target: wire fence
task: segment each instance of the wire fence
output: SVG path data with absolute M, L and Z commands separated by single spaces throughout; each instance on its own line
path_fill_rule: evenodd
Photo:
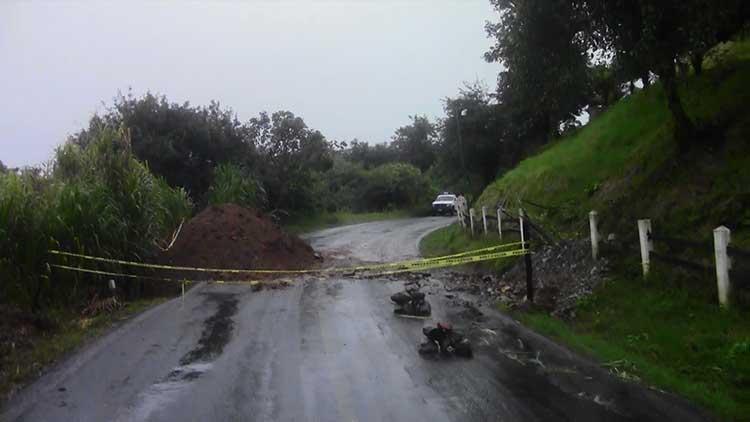
M 662 234 L 652 229 L 651 219 L 637 221 L 638 237 L 627 236 L 623 244 L 624 248 L 640 254 L 644 277 L 648 276 L 652 260 L 671 266 L 703 275 L 716 275 L 719 304 L 724 307 L 729 306 L 737 289 L 750 290 L 750 252 L 730 244 L 731 232 L 729 228 L 721 226 L 714 229 L 713 240 L 704 241 L 674 237 Z M 481 214 L 470 208 L 463 202 L 456 207 L 459 224 L 473 235 L 482 234 L 489 237 L 494 232 L 501 240 L 504 233 L 520 233 L 521 238 L 533 236 L 543 243 L 554 245 L 559 243 L 560 236 L 551 230 L 543 228 L 532 220 L 521 207 L 517 215 L 501 205 L 488 213 L 487 207 L 481 207 Z M 598 230 L 598 214 L 593 210 L 589 215 L 591 245 L 593 260 L 598 258 L 601 239 Z M 521 200 L 526 204 L 543 210 L 564 209 L 527 200 Z

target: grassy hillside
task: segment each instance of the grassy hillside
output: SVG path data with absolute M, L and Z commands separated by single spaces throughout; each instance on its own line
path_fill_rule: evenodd
M 681 84 L 681 95 L 687 112 L 702 129 L 699 143 L 681 150 L 673 139 L 673 127 L 661 87 L 656 85 L 624 99 L 576 133 L 553 143 L 488 186 L 475 205 L 522 207 L 543 226 L 563 237 L 588 236 L 588 211 L 599 211 L 603 234 L 613 233 L 629 244 L 637 237 L 636 219 L 652 218 L 655 233 L 700 241 L 710 246 L 713 228 L 723 224 L 732 229 L 732 244 L 750 250 L 750 55 L 750 41 L 722 45 L 718 57 L 709 61 L 704 75 L 687 77 Z M 527 313 L 516 315 L 527 325 L 595 357 L 623 378 L 642 381 L 682 395 L 714 411 L 721 419 L 748 420 L 750 413 L 750 309 L 747 300 L 730 310 L 718 310 L 714 274 L 687 272 L 656 262 L 649 280 L 642 280 L 637 251 L 609 255 L 614 265 L 608 281 L 580 304 L 572 321 L 561 321 L 542 313 Z M 703 251 L 680 253 L 681 257 L 699 258 L 710 266 L 713 252 L 709 246 Z M 735 266 L 750 268 L 750 262 L 735 260 Z
M 661 88 L 657 85 L 624 99 L 572 136 L 557 141 L 538 154 L 528 159 L 486 188 L 477 204 L 493 206 L 504 199 L 512 207 L 522 206 L 532 215 L 565 234 L 587 231 L 587 212 L 594 209 L 599 211 L 606 230 L 633 233 L 636 218 L 651 218 L 660 230 L 708 240 L 714 227 L 724 223 L 732 228 L 734 240 L 746 244 L 750 225 L 750 130 L 750 112 L 747 107 L 750 96 L 750 41 L 728 45 L 720 62 L 709 67 L 703 75 L 690 77 L 682 84 L 681 93 L 688 114 L 706 128 L 698 146 L 681 153 L 672 138 L 672 125 Z M 545 207 L 533 206 L 526 200 Z

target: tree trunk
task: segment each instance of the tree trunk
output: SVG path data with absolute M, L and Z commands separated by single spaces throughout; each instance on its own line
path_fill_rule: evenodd
M 675 125 L 675 137 L 682 149 L 684 149 L 691 144 L 695 133 L 695 128 L 692 122 L 687 115 L 684 109 L 679 96 L 675 71 L 673 64 L 672 66 L 665 66 L 660 76 L 665 93 L 668 107 L 673 117 Z
M 641 79 L 643 86 L 644 89 L 648 87 L 650 84 L 650 80 L 649 71 L 645 71 L 641 76 Z
M 702 73 L 703 59 L 703 53 L 700 52 L 696 52 L 691 55 L 691 63 L 694 71 L 696 75 L 701 75 Z

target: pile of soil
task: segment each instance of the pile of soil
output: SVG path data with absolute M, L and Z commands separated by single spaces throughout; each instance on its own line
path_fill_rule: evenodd
M 167 265 L 213 268 L 240 269 L 310 269 L 316 262 L 315 253 L 309 245 L 297 237 L 286 233 L 269 218 L 259 211 L 232 204 L 223 204 L 209 207 L 184 224 L 178 238 L 170 249 L 162 254 L 160 262 Z M 183 275 L 192 279 L 209 278 L 227 280 L 244 280 L 270 277 L 257 274 L 230 274 L 191 273 Z

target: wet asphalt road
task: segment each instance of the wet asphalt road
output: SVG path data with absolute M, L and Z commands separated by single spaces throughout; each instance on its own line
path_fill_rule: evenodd
M 703 414 L 678 398 L 617 380 L 599 367 L 524 329 L 512 320 L 486 309 L 480 319 L 467 317 L 464 309 L 453 306 L 445 297 L 440 272 L 427 279 L 435 319 L 448 320 L 466 328 L 475 347 L 475 359 L 424 359 L 416 353 L 423 325 L 435 322 L 394 317 L 388 296 L 402 287 L 401 281 L 392 279 L 302 278 L 286 289 L 254 292 L 242 285 L 201 285 L 191 290 L 184 299 L 175 299 L 143 313 L 69 358 L 22 392 L 5 408 L 2 420 L 17 421 L 434 421 L 617 420 L 703 420 Z M 417 256 L 417 240 L 429 231 L 453 221 L 449 218 L 429 218 L 370 223 L 327 230 L 310 235 L 308 240 L 331 261 L 389 261 Z

